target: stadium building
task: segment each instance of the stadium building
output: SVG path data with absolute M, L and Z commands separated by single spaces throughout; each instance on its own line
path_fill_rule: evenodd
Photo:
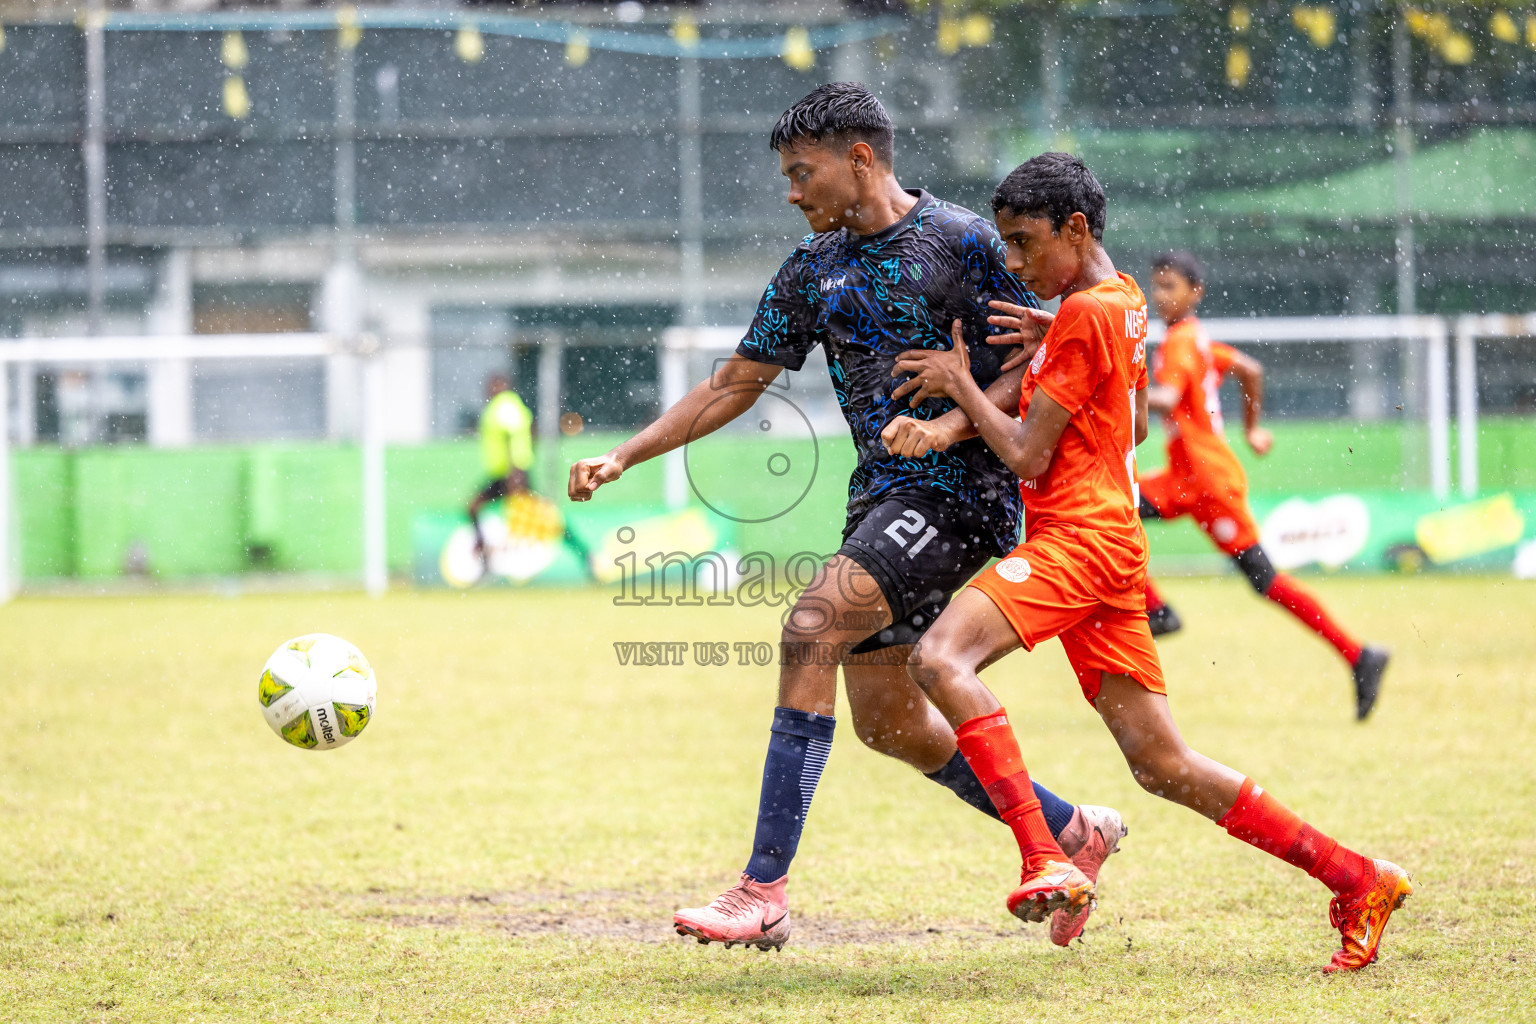
M 536 412 L 544 438 L 575 429 L 628 429 L 654 416 L 662 397 L 660 345 L 666 327 L 741 325 L 804 222 L 786 203 L 765 132 L 785 104 L 827 79 L 858 79 L 877 89 L 899 122 L 899 176 L 982 211 L 1000 173 L 1043 148 L 1072 149 L 1100 172 L 1113 198 L 1109 248 L 1132 273 L 1170 246 L 1199 250 L 1210 269 L 1209 316 L 1521 311 L 1536 308 L 1536 25 L 1476 4 L 1410 17 L 1396 4 L 1037 3 L 965 5 L 824 2 L 645 4 L 630 2 L 404 6 L 8 3 L 0 7 L 0 163 L 12 185 L 0 200 L 0 337 L 319 332 L 376 338 L 382 349 L 389 443 L 419 447 L 459 436 L 472 426 L 487 375 L 505 370 Z M 346 441 L 359 434 L 359 360 L 341 353 L 323 360 L 159 361 L 139 367 L 21 365 L 10 377 L 11 438 L 39 451 L 32 473 L 80 446 L 119 441 L 173 449 L 207 442 Z M 1365 342 L 1266 349 L 1272 416 L 1413 425 L 1425 412 L 1423 346 Z M 1484 342 L 1478 364 L 1478 397 L 1485 414 L 1536 410 L 1536 373 L 1524 342 Z M 38 548 L 26 556 L 41 574 L 80 568 L 82 554 Z M 1424 487 L 1430 472 L 1405 441 L 1400 482 Z

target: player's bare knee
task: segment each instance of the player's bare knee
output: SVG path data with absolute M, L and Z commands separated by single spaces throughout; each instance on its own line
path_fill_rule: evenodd
M 1134 777 L 1142 788 L 1153 795 L 1179 803 L 1187 802 L 1199 782 L 1194 754 L 1186 747 L 1172 748 L 1148 745 L 1133 755 L 1128 754 L 1127 759 Z
M 931 697 L 937 688 L 942 686 L 944 679 L 953 673 L 954 665 L 941 644 L 933 643 L 926 638 L 912 650 L 907 662 L 907 670 L 910 676 L 925 693 Z
M 854 702 L 851 693 L 849 710 L 852 727 L 864 745 L 878 752 L 886 753 L 887 737 L 892 728 L 892 724 L 882 708 L 865 700 Z
M 873 721 L 861 720 L 856 717 L 853 723 L 854 729 L 860 740 L 865 746 L 874 751 L 883 755 L 894 756 L 894 748 L 889 731 L 883 724 L 877 720 Z
M 1174 799 L 1177 786 L 1176 776 L 1168 770 L 1168 766 L 1161 761 L 1151 760 L 1131 764 L 1132 775 L 1143 790 L 1154 796 Z
M 780 637 L 781 665 L 837 664 L 840 660 L 836 646 L 829 642 L 836 622 L 836 611 L 829 601 L 804 595 L 785 618 Z
M 785 618 L 781 631 L 781 641 L 788 643 L 799 643 L 823 638 L 834 627 L 837 620 L 836 610 L 830 602 L 819 598 L 802 595 Z
M 1141 788 L 1152 795 L 1161 795 L 1166 781 L 1156 772 L 1133 762 L 1130 766 L 1133 777 Z
M 1139 764 L 1148 763 L 1155 757 L 1157 738 L 1154 734 L 1126 717 L 1118 716 L 1105 720 L 1112 736 L 1127 762 L 1134 771 Z

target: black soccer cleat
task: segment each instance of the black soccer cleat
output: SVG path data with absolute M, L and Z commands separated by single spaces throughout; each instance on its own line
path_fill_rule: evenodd
M 1383 648 L 1367 646 L 1363 648 L 1357 662 L 1351 667 L 1357 700 L 1356 717 L 1358 721 L 1363 721 L 1371 712 L 1378 698 L 1385 669 L 1390 659 L 1390 652 Z
M 1151 634 L 1155 637 L 1173 633 L 1182 628 L 1182 622 L 1171 606 L 1165 604 L 1156 609 L 1147 611 L 1147 615 Z

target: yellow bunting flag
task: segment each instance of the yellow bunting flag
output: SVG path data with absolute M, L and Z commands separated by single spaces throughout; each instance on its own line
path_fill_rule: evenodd
M 459 59 L 465 63 L 472 64 L 480 62 L 484 58 L 485 48 L 483 38 L 477 27 L 472 24 L 464 24 L 458 31 L 455 38 L 455 51 Z
M 1246 46 L 1239 44 L 1235 44 L 1229 48 L 1226 58 L 1225 67 L 1227 81 L 1232 87 L 1240 89 L 1245 87 L 1252 69 L 1250 52 Z
M 1508 44 L 1514 44 L 1520 42 L 1520 34 L 1518 26 L 1508 12 L 1499 9 L 1489 19 L 1488 26 L 1490 33 L 1495 39 Z
M 787 30 L 782 43 L 781 57 L 788 66 L 798 71 L 807 71 L 815 65 L 815 52 L 811 45 L 808 31 L 804 28 L 796 26 Z
M 970 47 L 984 47 L 990 45 L 993 40 L 994 32 L 994 23 L 990 16 L 980 13 L 973 13 L 966 16 L 961 23 L 961 37 L 963 45 Z
M 938 20 L 936 35 L 936 46 L 939 53 L 944 56 L 950 56 L 956 53 L 960 47 L 962 40 L 961 24 L 959 19 L 947 16 L 941 16 Z
M 235 74 L 225 76 L 222 91 L 222 103 L 225 114 L 231 118 L 237 120 L 245 118 L 250 113 L 251 103 L 243 78 Z
M 565 51 L 565 57 L 567 64 L 573 67 L 581 67 L 587 62 L 590 56 L 590 48 L 587 37 L 583 34 L 578 32 L 573 32 L 568 38 Z
M 248 51 L 242 33 L 237 30 L 224 32 L 221 45 L 221 60 L 226 67 L 236 71 L 242 70 L 248 63 Z
M 354 50 L 360 42 L 362 37 L 362 29 L 357 22 L 357 9 L 353 6 L 347 5 L 338 9 L 336 16 L 337 21 L 338 43 L 341 48 L 347 50 Z
M 1453 31 L 1442 40 L 1439 47 L 1442 58 L 1449 64 L 1464 65 L 1471 62 L 1475 53 L 1471 38 L 1463 32 Z
M 1465 65 L 1473 59 L 1475 51 L 1471 38 L 1466 34 L 1454 28 L 1449 15 L 1443 12 L 1430 12 L 1415 8 L 1407 8 L 1407 18 L 1410 31 L 1438 51 L 1442 59 L 1452 65 Z
M 1412 33 L 1425 39 L 1430 43 L 1438 45 L 1451 31 L 1449 16 L 1441 12 L 1429 12 L 1416 8 L 1407 8 L 1407 17 L 1409 28 Z
M 682 48 L 690 50 L 697 46 L 700 39 L 700 33 L 696 22 L 692 16 L 687 14 L 680 14 L 674 19 L 671 29 L 671 36 Z
M 1297 28 L 1307 35 L 1312 44 L 1319 48 L 1328 48 L 1335 42 L 1337 29 L 1336 16 L 1331 7 L 1299 5 L 1292 9 L 1292 21 Z

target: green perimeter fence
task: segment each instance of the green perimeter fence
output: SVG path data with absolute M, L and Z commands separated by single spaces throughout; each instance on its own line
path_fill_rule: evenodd
M 127 446 L 85 449 L 31 448 L 14 453 L 13 488 L 19 521 L 21 574 L 27 582 L 66 578 L 104 579 L 137 572 L 164 579 L 222 576 L 253 571 L 356 575 L 362 560 L 361 456 L 355 446 L 315 443 L 268 443 L 171 451 Z M 793 465 L 818 467 L 802 500 L 769 522 L 736 524 L 733 535 L 740 551 L 764 550 L 781 557 L 800 551 L 831 552 L 838 542 L 853 450 L 846 438 L 788 441 L 720 434 L 695 444 L 688 454 L 691 481 L 713 506 L 730 511 L 730 496 L 751 489 L 754 506 L 763 506 L 762 488 L 789 487 L 779 507 L 790 507 L 807 477 L 793 472 L 782 479 L 762 469 L 771 454 L 786 454 Z M 1257 459 L 1233 436 L 1234 445 L 1248 469 L 1255 506 L 1261 513 L 1286 497 L 1352 493 L 1422 493 L 1424 428 L 1402 423 L 1327 422 L 1275 423 L 1276 444 L 1269 458 Z M 390 447 L 387 456 L 388 562 L 394 573 L 411 571 L 413 520 L 458 509 L 483 481 L 473 441 Z M 1536 491 L 1536 420 L 1489 418 L 1480 423 L 1480 478 L 1485 493 Z M 663 507 L 663 465 L 659 461 L 632 469 L 621 481 L 600 491 L 590 506 L 559 505 L 574 517 L 632 506 L 638 515 Z M 1154 554 L 1169 557 L 1209 555 L 1207 543 L 1185 524 L 1153 526 Z M 574 459 L 605 451 L 617 437 L 590 433 L 560 440 L 560 472 Z M 1144 471 L 1162 463 L 1162 446 L 1156 433 L 1138 452 Z M 537 478 L 534 485 L 546 494 L 563 495 L 564 481 Z

